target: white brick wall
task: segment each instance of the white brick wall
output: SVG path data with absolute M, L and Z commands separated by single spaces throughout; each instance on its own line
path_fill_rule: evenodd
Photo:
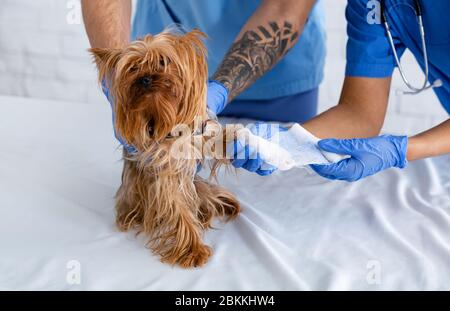
M 69 0 L 0 0 L 0 93 L 12 95 L 84 102 L 95 102 L 103 99 L 99 93 L 95 78 L 95 70 L 86 51 L 88 47 L 88 41 L 82 24 L 69 24 L 67 20 L 68 14 L 75 10 L 79 17 L 81 13 L 77 1 Z
M 77 9 L 77 0 L 0 0 L 0 94 L 34 97 L 92 103 L 104 102 L 104 98 L 97 87 L 95 69 L 86 51 L 89 46 L 83 25 L 76 23 L 80 13 Z M 394 133 L 413 133 L 430 127 L 448 117 L 431 91 L 417 97 L 405 96 L 396 96 L 395 89 L 403 86 L 396 74 L 385 130 Z M 344 76 L 345 60 L 345 43 L 346 39 L 344 11 L 346 0 L 323 0 L 327 8 L 328 47 L 329 51 L 326 69 L 326 78 L 321 88 L 320 107 L 322 111 L 338 102 Z M 406 55 L 403 60 L 407 71 L 413 76 L 421 77 L 420 72 L 411 55 Z

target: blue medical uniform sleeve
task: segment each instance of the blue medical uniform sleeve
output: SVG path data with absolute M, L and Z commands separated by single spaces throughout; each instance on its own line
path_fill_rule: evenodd
M 375 19 L 375 13 L 379 15 L 379 1 L 375 0 L 348 0 L 346 12 L 348 40 L 347 45 L 347 55 L 346 76 L 370 77 L 375 78 L 382 78 L 391 76 L 396 65 L 395 61 L 384 26 L 380 21 Z M 398 55 L 401 56 L 405 50 L 404 46 L 398 39 L 397 35 L 394 30 L 391 30 Z

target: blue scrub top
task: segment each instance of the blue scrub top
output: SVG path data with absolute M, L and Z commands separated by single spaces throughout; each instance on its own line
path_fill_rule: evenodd
M 391 76 L 396 65 L 384 26 L 379 23 L 373 23 L 373 9 L 375 0 L 348 0 L 346 15 L 348 26 L 347 61 L 346 76 L 375 77 L 379 78 Z M 446 110 L 450 115 L 450 0 L 420 0 L 422 8 L 423 18 L 429 61 L 429 81 L 433 82 L 438 79 L 442 79 L 443 87 L 433 89 Z M 410 6 L 414 7 L 413 0 L 386 0 L 386 9 L 389 23 L 398 55 L 401 56 L 407 47 L 413 53 L 422 69 L 424 69 L 424 60 L 422 52 L 422 44 L 416 17 Z
M 224 55 L 228 51 L 241 29 L 260 4 L 261 0 L 139 0 L 133 25 L 132 38 L 136 39 L 150 33 L 159 33 L 166 27 L 176 23 L 180 24 L 186 29 L 198 28 L 207 34 L 209 39 L 205 41 L 208 51 L 208 65 L 210 74 L 213 74 L 223 59 Z M 323 79 L 323 67 L 326 54 L 323 9 L 320 0 L 311 13 L 308 21 L 298 42 L 280 62 L 271 71 L 266 74 L 247 90 L 237 98 L 254 100 L 278 98 L 305 92 L 317 88 Z

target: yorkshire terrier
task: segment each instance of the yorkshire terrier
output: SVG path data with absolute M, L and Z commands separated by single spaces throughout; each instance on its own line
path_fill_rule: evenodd
M 202 233 L 210 227 L 214 215 L 226 220 L 234 219 L 240 211 L 239 203 L 233 194 L 214 183 L 211 178 L 206 180 L 197 175 L 198 166 L 206 161 L 208 156 L 214 159 L 217 147 L 207 152 L 193 143 L 193 136 L 206 140 L 205 125 L 218 125 L 213 122 L 196 122 L 196 116 L 208 121 L 206 103 L 207 75 L 206 50 L 202 40 L 205 36 L 201 31 L 194 30 L 184 34 L 166 31 L 156 35 L 148 35 L 121 49 L 106 49 L 94 48 L 90 50 L 99 70 L 99 81 L 107 83 L 114 102 L 115 124 L 116 133 L 128 144 L 134 147 L 135 151 L 123 153 L 124 165 L 122 175 L 122 183 L 116 194 L 116 224 L 121 231 L 135 230 L 148 236 L 148 247 L 161 258 L 162 262 L 187 268 L 203 266 L 212 254 L 211 248 L 202 242 Z M 180 143 L 192 151 L 186 156 L 175 156 L 173 146 Z M 230 162 L 219 155 L 212 165 L 211 174 L 214 175 L 218 166 Z M 177 129 L 184 124 L 184 132 Z

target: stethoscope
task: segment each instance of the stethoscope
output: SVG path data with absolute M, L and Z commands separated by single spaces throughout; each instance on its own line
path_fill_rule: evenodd
M 425 69 L 425 80 L 422 86 L 418 88 L 412 85 L 407 78 L 404 71 L 397 53 L 392 35 L 391 33 L 386 11 L 385 0 L 381 0 L 380 6 L 381 10 L 381 15 L 382 21 L 386 30 L 390 45 L 397 65 L 402 79 L 406 85 L 409 89 L 409 91 L 403 91 L 400 93 L 407 94 L 418 94 L 429 89 L 441 87 L 443 84 L 441 80 L 435 80 L 432 85 L 428 83 L 429 73 L 429 68 L 427 48 L 425 38 L 425 33 L 423 24 L 422 13 L 422 8 L 419 0 L 414 0 L 414 7 L 410 6 L 414 11 L 417 18 L 421 39 L 422 45 L 422 51 L 424 59 Z

